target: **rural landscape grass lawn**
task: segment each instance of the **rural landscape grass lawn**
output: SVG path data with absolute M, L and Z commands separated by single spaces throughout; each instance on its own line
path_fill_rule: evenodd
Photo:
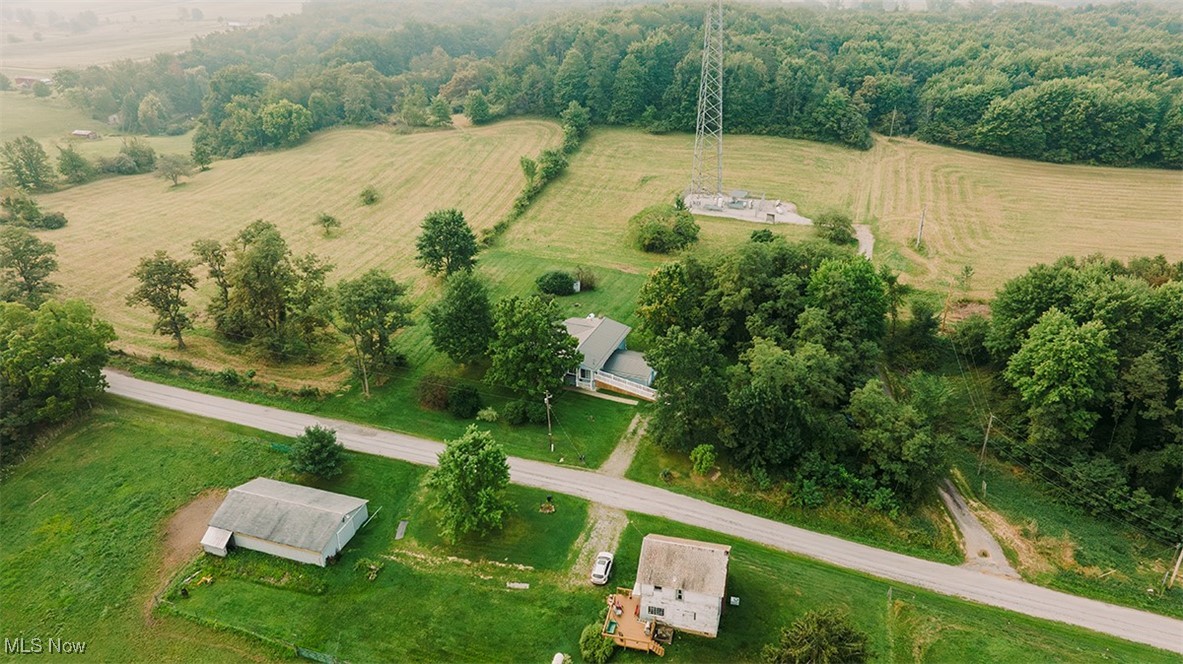
M 192 37 L 225 29 L 224 21 L 244 22 L 300 11 L 300 3 L 293 0 L 204 0 L 193 5 L 203 11 L 203 21 L 181 20 L 176 3 L 120 0 L 98 4 L 84 0 L 53 0 L 52 10 L 67 20 L 84 11 L 93 11 L 99 20 L 98 25 L 83 33 L 75 33 L 68 29 L 48 27 L 43 21 L 33 26 L 26 26 L 18 21 L 6 20 L 4 33 L 14 38 L 4 45 L 4 61 L 1 70 L 8 75 L 32 75 L 50 77 L 58 68 L 69 67 L 82 68 L 114 62 L 123 59 L 145 59 L 162 52 L 173 53 L 188 48 Z M 5 3 L 7 9 L 27 8 L 42 16 L 47 3 L 32 0 L 13 0 Z
M 1036 262 L 1050 262 L 1062 255 L 1101 252 L 1116 258 L 1164 253 L 1172 260 L 1183 260 L 1183 247 L 1178 234 L 1178 201 L 1183 188 L 1183 174 L 1177 171 L 1060 165 L 984 155 L 902 139 L 876 138 L 875 149 L 865 152 L 807 141 L 753 136 L 727 136 L 725 186 L 794 202 L 807 217 L 832 209 L 851 213 L 857 223 L 870 223 L 876 230 L 876 261 L 891 260 L 897 270 L 907 268 L 912 284 L 943 290 L 965 263 L 975 266 L 971 295 L 983 297 Z M 586 255 L 593 246 L 602 264 L 622 267 L 654 265 L 622 241 L 628 219 L 646 205 L 670 199 L 686 187 L 693 151 L 692 136 L 677 134 L 655 136 L 624 129 L 597 128 L 573 159 L 567 176 L 552 185 L 508 235 L 509 241 L 534 246 L 557 258 Z M 704 245 L 746 236 L 755 225 L 731 221 L 710 221 L 703 226 Z M 925 255 L 907 248 L 926 207 Z M 808 228 L 774 227 L 794 236 L 812 233 Z M 569 234 L 566 224 L 575 224 L 583 234 Z
M 313 251 L 337 265 L 331 282 L 381 267 L 411 286 L 411 298 L 421 307 L 436 297 L 441 285 L 414 265 L 414 242 L 422 216 L 434 208 L 459 207 L 477 231 L 493 225 L 509 208 L 523 181 L 517 160 L 558 142 L 560 129 L 550 121 L 518 119 L 481 127 L 399 135 L 387 129 L 337 129 L 318 133 L 296 148 L 219 162 L 175 188 L 150 175 L 113 178 L 40 197 L 44 207 L 65 212 L 71 225 L 41 235 L 58 246 L 62 295 L 90 300 L 117 329 L 120 347 L 136 355 L 182 357 L 207 369 L 254 366 L 265 378 L 291 386 L 308 383 L 331 389 L 346 375 L 336 356 L 317 366 L 270 365 L 260 358 L 237 357 L 213 337 L 201 315 L 186 354 L 175 353 L 168 339 L 151 334 L 151 312 L 125 306 L 136 261 L 158 249 L 186 256 L 194 239 L 228 239 L 256 218 L 276 222 L 296 253 Z M 1163 252 L 1175 260 L 1183 256 L 1176 234 L 1174 201 L 1183 181 L 1181 172 L 1061 166 L 979 155 L 909 141 L 881 139 L 870 153 L 786 138 L 729 136 L 728 182 L 797 203 L 806 215 L 839 208 L 879 227 L 879 259 L 911 272 L 912 282 L 939 289 L 963 264 L 980 262 L 971 283 L 973 294 L 983 296 L 1036 261 L 1103 250 L 1116 257 Z M 646 205 L 669 200 L 684 187 L 692 143 L 687 135 L 652 136 L 632 130 L 597 128 L 573 159 L 569 168 L 479 261 L 498 295 L 533 292 L 533 280 L 549 269 L 593 268 L 602 282 L 596 292 L 559 300 L 570 314 L 604 313 L 633 324 L 636 293 L 650 269 L 671 258 L 644 254 L 629 245 L 626 220 Z M 764 225 L 701 217 L 703 249 L 730 247 Z M 927 255 L 921 256 L 906 247 L 913 219 L 928 204 Z M 344 225 L 339 235 L 327 239 L 312 222 L 320 211 L 338 216 Z M 768 227 L 794 240 L 814 236 L 812 228 L 787 225 Z M 361 206 L 356 194 L 372 183 L 383 196 L 375 206 Z M 190 303 L 201 312 L 214 289 L 205 282 Z M 421 338 L 408 331 L 405 346 L 414 364 Z
M 54 146 L 73 145 L 79 153 L 89 158 L 114 155 L 118 153 L 125 135 L 100 120 L 95 120 L 62 97 L 36 98 L 30 93 L 18 91 L 0 91 L 0 114 L 4 118 L 0 125 L 0 141 L 7 141 L 25 135 L 32 137 L 42 145 L 56 171 L 58 152 Z M 192 146 L 191 133 L 179 136 L 136 136 L 155 149 L 158 155 L 172 153 L 188 155 Z M 71 138 L 70 133 L 77 129 L 93 130 L 102 136 L 97 140 Z M 160 180 L 160 186 L 167 186 Z
M 927 559 L 956 564 L 964 561 L 959 542 L 959 536 L 936 496 L 931 496 L 911 512 L 893 517 L 862 506 L 831 501 L 819 508 L 801 508 L 789 503 L 788 488 L 778 485 L 767 491 L 760 491 L 746 475 L 723 462 L 716 477 L 712 479 L 694 474 L 687 454 L 663 450 L 644 437 L 625 476 L 630 479 L 812 530 Z M 668 481 L 662 477 L 665 470 L 669 471 Z
M 741 598 L 739 607 L 726 606 L 717 640 L 678 635 L 665 652 L 670 661 L 753 661 L 759 659 L 760 649 L 775 638 L 776 633 L 806 611 L 829 606 L 845 607 L 858 627 L 869 634 L 873 661 L 904 662 L 1088 662 L 1101 660 L 1132 662 L 1173 661 L 1176 656 L 1082 630 L 889 583 L 709 532 L 642 515 L 632 515 L 617 553 L 616 579 L 627 582 L 634 578 L 643 534 L 653 532 L 732 545 L 727 594 Z M 649 661 L 645 655 L 626 652 L 619 662 Z
M 357 388 L 339 395 L 331 394 L 322 398 L 291 398 L 251 388 L 227 388 L 208 378 L 175 369 L 142 362 L 120 362 L 122 366 L 137 376 L 186 388 L 255 403 L 351 421 L 442 441 L 458 438 L 471 423 L 491 432 L 509 455 L 549 461 L 598 467 L 614 449 L 637 411 L 637 407 L 576 393 L 563 393 L 553 400 L 554 436 L 555 450 L 551 453 L 545 424 L 511 425 L 504 421 L 478 422 L 457 418 L 447 412 L 424 409 L 417 404 L 416 388 L 428 371 L 421 369 L 399 373 L 383 385 L 372 389 L 372 396 L 366 400 Z M 462 375 L 454 380 L 477 387 L 483 403 L 501 412 L 508 402 L 517 398 L 507 390 L 491 387 Z
M 0 620 L 13 635 L 51 635 L 89 641 L 88 654 L 103 660 L 239 661 L 272 659 L 283 652 L 238 631 L 244 629 L 354 661 L 541 660 L 558 651 L 575 652 L 579 628 L 602 615 L 602 591 L 585 583 L 586 570 L 570 570 L 587 505 L 574 498 L 556 495 L 557 514 L 538 514 L 541 491 L 514 487 L 509 494 L 518 507 L 504 539 L 472 540 L 452 548 L 436 538 L 420 486 L 425 469 L 385 459 L 349 454 L 345 476 L 319 486 L 369 498 L 379 515 L 353 540 L 339 563 L 325 569 L 280 561 L 250 551 L 198 564 L 216 572 L 214 584 L 192 588 L 191 596 L 157 610 L 150 622 L 147 603 L 166 575 L 160 568 L 163 527 L 171 514 L 206 488 L 232 486 L 258 475 L 282 477 L 283 455 L 271 447 L 280 437 L 106 397 L 100 407 L 46 442 L 5 476 L 0 503 L 0 591 L 13 600 L 0 604 Z M 893 620 L 888 622 L 887 583 L 649 517 L 633 516 L 619 549 L 613 583 L 631 583 L 642 536 L 651 531 L 733 544 L 730 591 L 743 603 L 726 614 L 718 641 L 678 636 L 668 656 L 681 661 L 751 661 L 781 626 L 808 608 L 835 603 L 849 606 L 877 649 L 895 661 L 983 661 L 1174 661 L 1166 654 L 1110 638 L 896 586 Z M 385 563 L 372 583 L 355 566 L 362 557 Z M 394 541 L 393 534 L 400 519 L 410 518 L 407 539 Z M 531 583 L 528 590 L 507 590 L 507 581 Z M 171 615 L 174 610 L 196 616 L 193 624 Z M 212 621 L 232 628 L 215 631 L 201 624 Z M 642 657 L 625 653 L 620 661 L 640 661 Z
M 6 637 L 54 637 L 88 642 L 87 655 L 103 661 L 183 661 L 198 658 L 209 661 L 242 661 L 243 653 L 257 653 L 258 647 L 228 634 L 211 639 L 209 631 L 173 617 L 149 622 L 149 601 L 164 579 L 161 539 L 168 516 L 208 487 L 230 487 L 255 476 L 276 474 L 283 462 L 282 455 L 269 449 L 280 437 L 106 397 L 98 408 L 53 436 L 24 461 L 7 469 L 0 485 L 0 596 L 0 620 Z
M 957 449 L 953 455 L 955 473 L 964 494 L 979 503 L 988 518 L 982 519 L 1002 544 L 1016 569 L 1029 581 L 1076 594 L 1183 618 L 1183 588 L 1177 587 L 1162 595 L 1161 580 L 1169 570 L 1177 550 L 1169 543 L 1157 541 L 1132 528 L 1102 517 L 1093 516 L 1056 499 L 1045 485 L 1022 468 L 990 455 L 979 477 L 976 455 L 966 449 Z M 987 486 L 984 498 L 981 489 L 983 480 Z

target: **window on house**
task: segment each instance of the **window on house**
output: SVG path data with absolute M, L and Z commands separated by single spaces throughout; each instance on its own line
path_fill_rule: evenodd
M 675 594 L 675 599 L 679 601 L 683 600 L 683 593 L 682 589 L 676 589 Z
M 647 609 L 647 613 L 652 616 L 664 617 L 664 608 L 660 607 L 650 606 Z

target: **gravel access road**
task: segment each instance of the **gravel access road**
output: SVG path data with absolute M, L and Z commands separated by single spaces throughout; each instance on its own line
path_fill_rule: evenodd
M 552 492 L 572 495 L 619 509 L 652 515 L 714 531 L 886 579 L 1044 619 L 1065 623 L 1183 654 L 1183 621 L 1129 608 L 1113 605 L 965 568 L 915 558 L 791 526 L 648 485 L 587 470 L 513 457 L 509 459 L 512 482 Z M 105 372 L 112 394 L 179 411 L 288 436 L 297 436 L 308 426 L 317 424 L 338 430 L 338 440 L 350 450 L 398 459 L 421 465 L 435 465 L 442 443 L 380 429 L 223 398 L 145 381 L 111 371 Z

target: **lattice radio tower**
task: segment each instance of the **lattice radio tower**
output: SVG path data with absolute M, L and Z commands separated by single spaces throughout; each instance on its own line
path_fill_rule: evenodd
M 723 191 L 722 173 L 723 163 L 723 42 L 722 1 L 718 0 L 713 6 L 708 7 L 704 22 L 704 40 L 697 112 L 694 162 L 689 194 L 704 196 L 721 196 Z M 713 151 L 714 167 L 708 164 Z

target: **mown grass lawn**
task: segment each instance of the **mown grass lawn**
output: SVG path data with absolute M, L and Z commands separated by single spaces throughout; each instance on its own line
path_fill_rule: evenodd
M 57 637 L 88 642 L 87 654 L 97 660 L 113 662 L 152 661 L 241 661 L 244 653 L 254 656 L 259 647 L 231 635 L 217 635 L 182 620 L 165 617 L 149 624 L 148 602 L 163 580 L 161 534 L 169 515 L 209 487 L 230 487 L 259 475 L 273 475 L 281 469 L 283 456 L 271 450 L 270 443 L 281 441 L 281 437 L 107 397 L 95 410 L 57 434 L 20 464 L 6 469 L 0 488 L 0 620 L 5 637 Z
M 107 397 L 97 410 L 64 429 L 6 473 L 0 495 L 0 620 L 9 636 L 52 636 L 89 641 L 88 654 L 101 661 L 262 661 L 286 656 L 274 643 L 246 636 L 243 630 L 357 661 L 544 661 L 557 650 L 575 654 L 579 629 L 601 615 L 602 591 L 585 583 L 586 570 L 568 570 L 587 512 L 583 501 L 556 495 L 557 514 L 543 515 L 537 509 L 544 497 L 537 489 L 513 488 L 508 495 L 517 506 L 503 535 L 448 545 L 437 538 L 421 483 L 425 468 L 351 453 L 344 476 L 319 486 L 369 498 L 378 516 L 351 542 L 339 564 L 322 569 L 246 552 L 196 563 L 215 573 L 215 583 L 193 588 L 189 599 L 174 598 L 176 610 L 195 616 L 193 621 L 177 618 L 166 605 L 149 618 L 148 601 L 167 576 L 160 568 L 163 527 L 172 513 L 206 488 L 233 486 L 259 474 L 291 480 L 282 470 L 284 457 L 270 446 L 281 437 Z M 719 640 L 678 637 L 667 655 L 676 661 L 752 661 L 783 624 L 808 608 L 834 603 L 846 605 L 870 635 L 879 659 L 949 662 L 1042 661 L 1176 661 L 1172 656 L 1126 642 L 898 586 L 756 546 L 635 514 L 619 546 L 613 583 L 631 584 L 642 535 L 651 531 L 733 544 L 730 590 L 742 603 L 725 615 Z M 373 582 L 356 565 L 363 558 L 385 565 Z M 411 521 L 406 539 L 395 541 L 392 535 L 403 517 Z M 530 583 L 529 590 L 508 590 L 510 581 Z M 641 661 L 642 656 L 624 653 L 618 661 Z M 887 604 L 889 586 L 896 604 Z M 210 629 L 209 621 L 229 629 Z
M 687 454 L 663 450 L 646 437 L 640 441 L 637 452 L 625 476 L 630 479 L 812 530 L 832 534 L 850 540 L 927 559 L 956 564 L 964 561 L 957 533 L 935 495 L 910 511 L 903 512 L 895 517 L 853 504 L 844 504 L 833 500 L 818 508 L 805 508 L 791 505 L 786 489 L 779 485 L 763 492 L 743 473 L 721 459 L 717 477 L 704 477 L 694 474 Z
M 717 640 L 678 635 L 665 656 L 672 661 L 725 662 L 758 660 L 762 645 L 772 641 L 781 628 L 806 611 L 829 606 L 844 607 L 858 626 L 869 634 L 873 661 L 900 662 L 1083 662 L 1102 661 L 1139 662 L 1177 661 L 1177 656 L 1085 631 L 882 581 L 720 535 L 642 515 L 630 515 L 630 525 L 617 552 L 616 579 L 633 579 L 643 534 L 653 532 L 732 545 L 727 594 L 741 598 L 739 607 L 726 607 Z M 649 661 L 644 655 L 628 653 L 618 661 Z

